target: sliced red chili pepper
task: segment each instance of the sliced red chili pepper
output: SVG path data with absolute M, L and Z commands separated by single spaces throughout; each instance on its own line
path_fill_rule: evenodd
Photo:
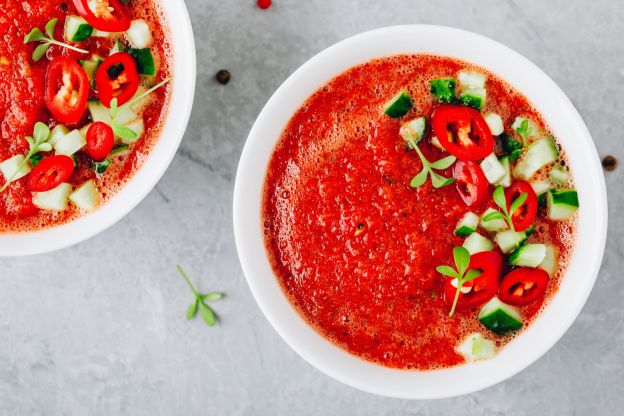
M 490 129 L 482 115 L 475 109 L 467 106 L 451 105 L 441 105 L 434 109 L 432 116 L 432 128 L 433 132 L 443 147 L 451 154 L 463 161 L 472 161 L 482 159 L 491 154 L 494 148 L 494 141 Z
M 459 161 L 455 163 L 453 170 L 453 176 L 456 181 L 456 187 L 462 199 L 467 206 L 470 206 L 478 204 L 484 201 L 488 195 L 488 182 L 481 168 L 477 163 L 469 161 L 469 162 Z
M 74 169 L 74 162 L 71 157 L 64 155 L 57 155 L 45 158 L 40 162 L 36 166 L 29 175 L 28 180 L 28 188 L 34 192 L 45 192 L 55 188 L 62 183 L 68 180 Z
M 76 124 L 81 118 L 86 108 L 89 91 L 89 82 L 86 74 L 84 70 L 76 61 L 64 56 L 57 56 L 48 66 L 46 77 L 46 81 L 45 102 L 48 109 L 55 118 L 59 121 L 66 124 Z
M 130 54 L 123 52 L 119 52 L 108 57 L 98 68 L 95 75 L 95 81 L 101 103 L 110 109 L 110 103 L 113 98 L 117 98 L 117 105 L 120 106 L 124 104 L 134 96 L 139 86 L 139 77 L 134 59 Z
M 512 221 L 516 231 L 524 231 L 528 229 L 535 220 L 539 205 L 538 198 L 532 186 L 526 181 L 519 180 L 514 182 L 505 192 L 507 204 L 507 209 L 509 210 L 513 202 L 524 193 L 527 193 L 527 199 L 512 215 Z
M 508 304 L 516 306 L 524 306 L 536 301 L 544 295 L 547 289 L 549 277 L 548 273 L 541 269 L 536 269 L 523 267 L 514 270 L 505 276 L 501 282 L 498 296 L 501 301 Z
M 114 146 L 114 133 L 111 127 L 107 124 L 103 122 L 95 122 L 88 129 L 86 137 L 86 148 L 87 152 L 94 161 L 103 161 L 109 154 Z
M 479 270 L 483 273 L 478 277 L 462 286 L 471 290 L 467 293 L 460 293 L 456 307 L 456 311 L 461 312 L 468 311 L 485 303 L 495 296 L 498 290 L 498 284 L 502 269 L 502 257 L 498 252 L 490 251 L 477 253 L 471 256 L 470 261 L 469 270 L 474 269 Z M 458 289 L 453 284 L 453 278 L 450 278 L 446 281 L 444 290 L 445 300 L 451 308 Z
M 79 14 L 93 27 L 98 30 L 108 32 L 124 32 L 130 29 L 131 21 L 122 4 L 117 0 L 72 0 Z

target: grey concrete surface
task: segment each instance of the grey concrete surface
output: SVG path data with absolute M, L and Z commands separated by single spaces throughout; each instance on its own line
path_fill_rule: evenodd
M 524 54 L 551 75 L 575 103 L 590 128 L 601 155 L 612 154 L 624 160 L 624 24 L 624 7 L 615 0 L 418 0 L 274 0 L 274 7 L 264 12 L 255 7 L 255 0 L 188 0 L 197 41 L 198 63 L 197 96 L 189 127 L 176 159 L 154 191 L 126 218 L 101 235 L 72 248 L 38 257 L 0 260 L 0 415 L 402 415 L 616 415 L 624 406 L 624 287 L 621 274 L 624 267 L 623 167 L 606 175 L 610 198 L 610 229 L 606 256 L 594 290 L 578 320 L 558 344 L 534 365 L 502 384 L 465 397 L 435 401 L 400 401 L 373 396 L 332 381 L 299 358 L 274 332 L 257 307 L 247 287 L 236 255 L 231 222 L 231 201 L 237 162 L 251 124 L 270 95 L 291 72 L 315 53 L 348 36 L 381 26 L 410 23 L 442 24 L 472 30 L 498 40 Z M 183 315 L 192 295 L 174 269 L 177 262 L 183 264 L 202 290 L 223 290 L 228 297 L 214 307 L 222 319 L 218 328 L 208 328 L 199 321 L 186 322 Z M 221 67 L 232 71 L 232 82 L 224 88 L 212 79 Z

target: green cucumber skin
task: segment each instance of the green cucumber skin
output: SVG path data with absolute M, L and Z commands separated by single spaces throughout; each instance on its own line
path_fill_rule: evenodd
M 156 69 L 153 57 L 150 48 L 138 49 L 128 48 L 126 52 L 133 56 L 137 65 L 137 70 L 141 75 L 152 76 L 156 75 Z
M 568 189 L 554 189 L 549 191 L 552 204 L 563 204 L 578 208 L 579 204 L 577 191 Z
M 441 79 L 430 80 L 430 92 L 442 103 L 452 103 L 456 101 L 456 90 L 457 80 L 453 78 L 441 78 Z
M 519 330 L 523 325 L 523 323 L 518 321 L 500 309 L 498 309 L 493 312 L 485 316 L 479 317 L 480 322 L 484 327 L 498 335 L 503 335 L 509 332 Z
M 510 161 L 512 162 L 519 158 L 522 152 L 523 147 L 522 143 L 511 136 L 505 133 L 500 136 L 501 144 L 504 151 L 510 157 Z
M 483 107 L 484 101 L 483 97 L 478 96 L 469 94 L 464 94 L 466 95 L 460 95 L 459 99 L 460 103 L 461 103 L 467 106 L 474 108 L 479 111 L 481 111 L 482 107 Z
M 466 237 L 475 232 L 476 230 L 466 226 L 463 226 L 461 227 L 455 231 L 455 235 L 459 237 Z
M 404 116 L 410 111 L 413 106 L 413 103 L 406 91 L 400 91 L 392 100 L 388 102 L 384 111 L 385 114 L 392 118 L 399 118 Z
M 87 24 L 81 24 L 74 35 L 71 40 L 73 42 L 80 42 L 84 41 L 90 37 L 93 31 L 93 27 Z

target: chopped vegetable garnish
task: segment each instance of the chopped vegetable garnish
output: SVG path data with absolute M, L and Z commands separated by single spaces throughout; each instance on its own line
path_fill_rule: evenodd
M 186 274 L 182 267 L 178 264 L 177 269 L 186 282 L 194 294 L 194 300 L 187 310 L 186 319 L 189 320 L 196 317 L 198 310 L 203 320 L 208 326 L 212 326 L 216 325 L 218 318 L 212 309 L 208 304 L 208 302 L 222 299 L 224 295 L 219 292 L 199 293 L 195 288 Z
M 57 45 L 81 53 L 88 53 L 88 50 L 81 49 L 65 43 L 54 40 L 54 32 L 58 19 L 54 18 L 47 23 L 45 29 L 45 34 L 38 28 L 33 28 L 24 38 L 24 42 L 25 44 L 33 42 L 44 42 L 34 49 L 32 56 L 33 61 L 37 62 L 44 56 L 51 45 Z

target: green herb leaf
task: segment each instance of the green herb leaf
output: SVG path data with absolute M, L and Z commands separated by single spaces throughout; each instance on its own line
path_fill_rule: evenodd
M 518 150 L 514 150 L 509 154 L 509 158 L 510 162 L 513 162 L 520 158 L 523 153 L 523 150 L 521 149 L 516 149 Z
M 455 263 L 460 276 L 463 276 L 470 263 L 470 254 L 466 248 L 460 246 L 453 249 L 453 254 Z
M 516 131 L 522 138 L 525 143 L 526 143 L 528 136 L 533 132 L 533 128 L 529 127 L 529 122 L 527 119 L 523 119 L 523 120 L 520 125 L 516 130 Z
M 55 18 L 53 19 L 52 19 L 46 24 L 45 29 L 47 35 L 52 39 L 54 38 L 54 33 L 55 27 L 59 19 Z
M 33 62 L 37 62 L 44 57 L 50 46 L 50 42 L 46 42 L 37 46 L 33 52 L 32 56 Z
M 497 206 L 502 209 L 505 214 L 507 214 L 507 210 L 505 193 L 503 187 L 499 185 L 495 189 L 493 193 L 493 199 Z
M 116 116 L 118 112 L 118 100 L 117 98 L 113 98 L 110 102 L 110 112 L 111 116 L 113 119 L 117 117 Z
M 114 122 L 113 121 L 112 126 L 111 126 L 115 135 L 116 136 L 126 141 L 131 141 L 136 139 L 137 138 L 137 134 L 131 129 L 118 123 Z
M 38 146 L 38 151 L 41 152 L 48 152 L 52 150 L 52 145 L 49 143 L 43 143 Z
M 33 135 L 34 137 L 35 143 L 38 145 L 43 143 L 47 141 L 51 133 L 49 128 L 46 124 L 41 122 L 37 122 L 34 127 Z
M 30 149 L 32 149 L 35 145 L 35 141 L 33 137 L 31 136 L 26 136 L 25 138 L 29 145 Z
M 416 188 L 417 188 L 423 185 L 427 180 L 429 172 L 429 171 L 425 166 L 422 171 L 411 180 L 410 185 L 411 187 Z
M 37 28 L 33 28 L 24 38 L 24 44 L 26 44 L 32 42 L 40 41 L 45 39 L 45 37 L 41 30 Z
M 215 315 L 212 309 L 201 301 L 199 303 L 199 311 L 202 318 L 205 323 L 210 326 L 214 326 L 215 325 L 217 320 Z
M 199 299 L 196 298 L 195 300 L 189 307 L 186 314 L 186 319 L 189 320 L 190 320 L 195 317 L 198 311 Z
M 522 205 L 526 201 L 528 197 L 528 193 L 523 193 L 511 204 L 509 212 L 509 215 L 513 215 Z
M 451 277 L 457 278 L 458 276 L 457 271 L 456 271 L 451 267 L 446 265 L 442 265 L 435 268 L 441 274 L 446 276 Z
M 454 178 L 446 178 L 432 171 L 431 172 L 431 177 L 432 185 L 436 188 L 441 188 L 449 185 L 453 183 L 455 180 Z
M 493 212 L 483 217 L 483 221 L 486 222 L 487 222 L 500 219 L 506 219 L 505 215 L 497 211 L 498 212 Z
M 454 156 L 451 155 L 444 158 L 434 162 L 431 165 L 432 168 L 438 170 L 443 170 L 448 168 L 455 163 L 456 159 Z
M 464 284 L 482 275 L 482 271 L 477 269 L 472 269 L 468 271 L 463 279 L 462 278 Z
M 201 299 L 204 301 L 217 301 L 222 299 L 223 297 L 223 293 L 217 292 L 212 292 L 204 294 L 201 295 Z

